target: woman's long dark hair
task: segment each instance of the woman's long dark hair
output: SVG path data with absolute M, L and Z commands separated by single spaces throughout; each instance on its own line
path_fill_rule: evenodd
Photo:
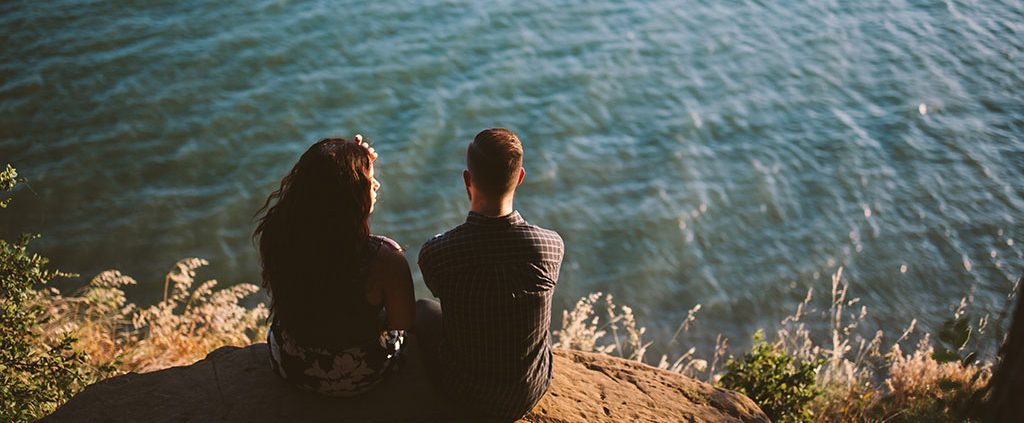
M 262 267 L 263 286 L 271 296 L 271 317 L 287 325 L 289 334 L 300 340 L 316 340 L 323 327 L 346 317 L 365 302 L 365 290 L 358 273 L 367 253 L 371 204 L 371 158 L 367 149 L 357 143 L 339 139 L 324 139 L 311 146 L 282 180 L 278 189 L 270 194 L 262 208 L 256 214 L 259 223 L 252 237 L 258 244 Z

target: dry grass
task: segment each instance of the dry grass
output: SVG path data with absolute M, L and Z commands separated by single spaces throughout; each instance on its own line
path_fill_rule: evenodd
M 645 343 L 642 339 L 646 329 L 638 326 L 631 308 L 627 306 L 616 307 L 612 294 L 607 294 L 602 299 L 602 293 L 596 292 L 580 299 L 572 311 L 563 311 L 562 329 L 552 332 L 556 339 L 555 346 L 558 347 L 605 354 L 611 354 L 637 361 L 642 361 L 650 342 Z M 597 308 L 603 308 L 608 319 L 603 321 L 597 313 Z M 601 342 L 609 330 L 613 333 L 611 342 Z M 620 330 L 624 336 L 620 338 Z
M 958 362 L 939 363 L 932 358 L 933 349 L 926 336 L 911 353 L 904 355 L 898 344 L 894 345 L 885 385 L 889 393 L 888 402 L 885 407 L 893 417 L 906 413 L 928 417 L 933 414 L 952 416 L 968 405 L 968 400 L 977 392 L 986 386 L 991 376 L 991 363 L 982 363 L 963 365 Z
M 126 301 L 124 287 L 138 283 L 134 279 L 115 270 L 108 270 L 94 277 L 79 294 L 65 297 L 54 289 L 42 291 L 39 300 L 47 303 L 46 333 L 55 335 L 71 332 L 79 338 L 78 346 L 90 356 L 90 362 L 98 368 L 107 368 L 111 373 L 145 372 L 173 366 L 189 364 L 202 358 L 210 351 L 225 345 L 248 345 L 263 339 L 266 333 L 264 322 L 269 312 L 262 303 L 251 309 L 241 306 L 238 301 L 258 291 L 260 287 L 250 284 L 241 284 L 215 291 L 216 280 L 207 280 L 193 289 L 197 269 L 207 264 L 206 260 L 191 258 L 179 261 L 165 277 L 163 300 L 144 309 Z
M 817 386 L 822 392 L 810 406 L 815 421 L 864 421 L 952 419 L 967 406 L 967 399 L 984 387 L 991 375 L 991 363 L 978 361 L 941 363 L 933 358 L 934 349 L 928 334 L 922 335 L 915 348 L 905 354 L 900 346 L 916 332 L 916 319 L 887 348 L 883 348 L 884 330 L 865 336 L 859 330 L 869 314 L 858 298 L 849 298 L 849 284 L 842 280 L 842 267 L 832 277 L 828 312 L 818 312 L 813 308 L 814 290 L 810 289 L 793 314 L 784 318 L 776 329 L 774 342 L 790 355 L 805 360 L 825 358 L 826 362 L 817 372 Z M 639 329 L 629 307 L 619 307 L 622 313 L 615 313 L 611 295 L 604 296 L 604 305 L 609 319 L 601 321 L 594 306 L 600 307 L 601 293 L 595 293 L 581 299 L 573 310 L 563 312 L 562 329 L 554 332 L 558 346 L 594 352 L 613 354 L 642 362 L 643 352 L 651 344 L 642 342 L 643 327 Z M 719 335 L 710 359 L 701 358 L 692 347 L 672 361 L 666 355 L 660 358 L 657 367 L 714 383 L 721 377 L 718 371 L 728 352 L 728 339 Z M 815 338 L 807 326 L 807 319 L 827 318 L 831 327 L 824 342 Z M 701 307 L 699 303 L 691 309 L 670 343 L 688 331 Z M 617 325 L 624 325 L 629 336 L 622 345 L 617 337 L 611 342 L 602 340 L 608 332 L 617 333 Z M 963 300 L 954 315 L 960 317 L 968 303 Z M 984 330 L 987 317 L 979 322 L 979 329 Z

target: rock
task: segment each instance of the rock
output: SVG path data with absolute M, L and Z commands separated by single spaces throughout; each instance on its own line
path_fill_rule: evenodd
M 101 381 L 87 387 L 43 421 L 126 422 L 327 422 L 428 421 L 442 412 L 440 399 L 430 385 L 418 360 L 406 360 L 404 368 L 384 381 L 368 394 L 352 398 L 330 398 L 294 389 L 271 372 L 267 343 L 259 343 L 244 348 L 222 347 L 208 354 L 206 358 L 188 366 L 175 367 L 142 374 L 131 373 Z M 415 349 L 414 342 L 409 342 L 410 349 Z
M 402 370 L 365 395 L 346 399 L 323 397 L 293 389 L 275 376 L 269 368 L 267 345 L 262 343 L 243 348 L 223 346 L 195 364 L 142 374 L 132 373 L 104 380 L 89 386 L 42 421 L 49 422 L 77 421 L 100 422 L 223 422 L 334 421 L 357 422 L 384 421 L 448 421 L 441 400 L 426 378 L 413 342 L 408 342 L 411 352 Z M 546 395 L 523 421 L 539 422 L 654 421 L 701 421 L 705 422 L 746 421 L 768 422 L 767 418 L 749 398 L 737 393 L 716 388 L 681 375 L 653 368 L 643 364 L 591 353 L 555 350 L 555 377 Z
M 659 421 L 672 422 L 769 422 L 767 416 L 747 397 L 736 392 L 720 389 L 677 373 L 662 370 L 637 362 L 597 354 L 566 350 L 555 350 L 554 378 L 545 396 L 523 420 L 533 422 Z

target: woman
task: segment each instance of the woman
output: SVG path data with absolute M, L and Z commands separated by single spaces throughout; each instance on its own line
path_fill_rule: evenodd
M 369 217 L 374 208 L 380 183 L 375 179 L 373 163 L 378 154 L 356 134 L 354 142 L 338 139 L 325 139 L 312 145 L 302 156 L 257 214 L 263 213 L 253 236 L 258 242 L 262 266 L 263 285 L 271 296 L 271 328 L 268 334 L 272 367 L 279 376 L 300 388 L 331 396 L 352 396 L 367 392 L 395 368 L 406 330 L 412 325 L 414 314 L 414 293 L 409 269 L 402 248 L 389 238 L 370 234 Z

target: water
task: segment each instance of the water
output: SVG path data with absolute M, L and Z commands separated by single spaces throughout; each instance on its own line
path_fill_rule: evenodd
M 962 296 L 972 295 L 977 310 L 997 310 L 1024 265 L 1024 231 L 1019 224 L 1024 208 L 1024 3 L 1017 1 L 707 2 L 659 0 L 626 4 L 614 1 L 376 2 L 275 1 L 215 2 L 185 0 L 171 2 L 55 0 L 0 2 L 0 161 L 13 163 L 28 180 L 0 225 L 5 239 L 26 230 L 45 234 L 34 246 L 64 269 L 84 274 L 59 286 L 69 290 L 103 269 L 117 268 L 141 280 L 130 295 L 143 303 L 160 297 L 163 273 L 179 258 L 198 255 L 213 262 L 201 275 L 224 283 L 258 282 L 258 261 L 250 240 L 252 215 L 305 148 L 323 136 L 362 133 L 375 142 L 383 187 L 372 227 L 407 246 L 412 264 L 423 240 L 462 221 L 467 205 L 460 178 L 465 145 L 480 128 L 506 125 L 525 140 L 527 177 L 516 202 L 528 221 L 560 231 L 568 247 L 555 304 L 557 313 L 591 290 L 609 292 L 632 307 L 663 351 L 681 351 L 693 344 L 706 351 L 719 331 L 741 346 L 755 328 L 772 328 L 811 288 L 827 296 L 830 274 L 843 265 L 853 294 L 869 307 L 869 324 L 896 332 L 916 317 L 929 329 L 942 322 Z M 689 308 L 703 303 L 697 326 L 670 346 L 666 343 Z M 428 294 L 414 265 L 418 295 Z

